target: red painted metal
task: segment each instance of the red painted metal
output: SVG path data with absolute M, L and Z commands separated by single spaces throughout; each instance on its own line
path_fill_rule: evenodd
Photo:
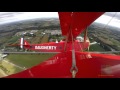
M 41 52 L 63 52 L 64 50 L 65 41 L 61 41 L 63 42 L 57 42 L 59 43 L 52 42 L 40 44 L 30 44 L 24 45 L 24 48 L 28 50 L 36 51 Z M 76 52 L 77 51 L 81 51 L 87 49 L 89 46 L 89 42 L 84 42 L 86 43 L 83 42 L 79 42 L 81 41 L 77 40 L 74 42 Z M 67 45 L 66 51 L 67 49 L 67 51 L 72 50 L 72 42 L 68 42 Z M 43 47 L 42 46 L 47 48 L 42 49 L 38 47 Z M 51 46 L 56 48 L 49 48 L 49 46 L 51 47 Z M 37 45 L 38 49 L 35 48 Z
M 71 24 L 71 16 L 72 12 L 61 12 L 57 13 L 59 14 L 60 25 L 61 27 L 62 35 L 65 35 L 63 36 L 67 35 L 67 34 L 69 30 L 69 28 Z
M 120 56 L 114 55 L 97 54 L 93 53 L 83 52 L 76 52 L 76 59 L 78 70 L 77 75 L 76 73 L 76 78 L 113 78 L 120 77 L 120 60 Z M 7 77 L 6 78 L 24 78 L 71 78 L 72 76 L 71 72 L 70 74 L 70 70 L 72 63 L 72 55 L 71 51 L 67 51 L 69 52 L 64 52 L 56 55 L 48 60 L 40 64 L 29 69 L 24 71 L 17 74 L 14 74 Z M 106 68 L 109 67 L 109 69 L 108 71 L 104 71 L 105 67 Z M 112 70 L 111 67 L 113 67 L 117 68 L 117 70 L 113 68 Z

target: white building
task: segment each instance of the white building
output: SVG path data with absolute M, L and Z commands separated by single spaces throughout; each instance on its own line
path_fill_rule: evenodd
M 77 40 L 81 40 L 79 41 L 82 42 L 84 41 L 84 38 L 80 36 L 76 37 Z

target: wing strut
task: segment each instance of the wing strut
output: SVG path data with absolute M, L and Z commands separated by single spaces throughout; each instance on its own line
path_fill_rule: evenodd
M 84 33 L 84 48 L 85 46 L 86 40 L 88 40 L 90 45 L 90 42 L 87 34 L 88 33 L 88 29 L 87 27 Z M 89 51 L 89 46 L 87 50 Z
M 67 47 L 68 40 L 72 32 L 72 24 L 70 23 L 68 27 L 68 32 L 66 36 L 66 39 L 64 47 L 64 51 L 66 51 L 66 47 Z M 73 15 L 73 11 L 70 15 L 72 21 Z
M 64 51 L 66 51 L 67 43 L 68 43 L 68 39 L 70 34 L 70 30 L 69 31 L 67 34 L 66 41 L 65 39 Z M 70 29 L 70 27 L 68 28 Z
M 75 55 L 74 42 L 72 32 L 71 30 L 70 34 L 71 32 L 72 42 L 72 66 L 70 70 L 70 71 L 72 74 L 72 78 L 75 78 L 76 74 L 78 71 L 78 69 L 76 65 L 76 59 Z

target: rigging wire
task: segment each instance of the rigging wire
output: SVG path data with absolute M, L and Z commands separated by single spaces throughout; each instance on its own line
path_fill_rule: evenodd
M 117 14 L 117 12 L 115 12 L 115 13 L 110 19 L 107 23 L 103 28 L 97 30 L 101 30 L 106 29 L 109 24 L 112 20 Z M 108 51 L 110 52 L 99 52 L 102 53 L 108 53 L 113 51 Z
M 72 66 L 70 70 L 70 71 L 72 74 L 72 78 L 75 78 L 76 74 L 78 71 L 78 69 L 76 65 L 76 61 L 75 52 L 74 45 L 74 41 L 72 33 L 72 32 L 71 30 L 72 43 Z
M 117 12 L 115 12 L 115 13 L 108 22 L 102 29 L 105 29 L 112 20 L 117 14 Z
M 72 66 L 70 70 L 70 71 L 72 74 L 72 78 L 75 78 L 76 74 L 78 71 L 78 69 L 76 65 L 76 61 L 75 52 L 74 39 L 72 32 L 72 28 L 71 30 L 72 25 L 70 25 L 69 30 L 69 34 L 67 35 L 71 35 L 72 41 Z M 71 18 L 73 17 L 73 11 L 71 14 Z M 72 20 L 73 19 L 71 19 L 71 20 Z

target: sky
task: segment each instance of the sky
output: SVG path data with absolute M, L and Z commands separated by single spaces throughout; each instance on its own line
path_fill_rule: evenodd
M 0 12 L 0 24 L 3 24 L 13 22 L 24 20 L 34 19 L 39 18 L 43 18 L 54 17 L 58 18 L 58 13 L 56 12 Z
M 13 22 L 24 20 L 32 19 L 39 18 L 44 18 L 53 17 L 58 18 L 58 12 L 0 12 L 0 24 L 3 24 Z M 120 28 L 120 12 L 107 12 L 104 14 L 99 18 L 94 22 L 96 22 L 106 24 L 108 23 L 108 25 L 109 25 Z M 111 22 L 109 23 L 108 22 L 111 20 Z M 114 16 L 115 14 L 115 17 L 113 17 Z M 113 18 L 112 20 L 112 16 Z
M 120 28 L 120 12 L 108 12 L 104 14 L 98 18 L 95 22 L 102 23 L 106 25 L 108 24 L 108 25 Z

